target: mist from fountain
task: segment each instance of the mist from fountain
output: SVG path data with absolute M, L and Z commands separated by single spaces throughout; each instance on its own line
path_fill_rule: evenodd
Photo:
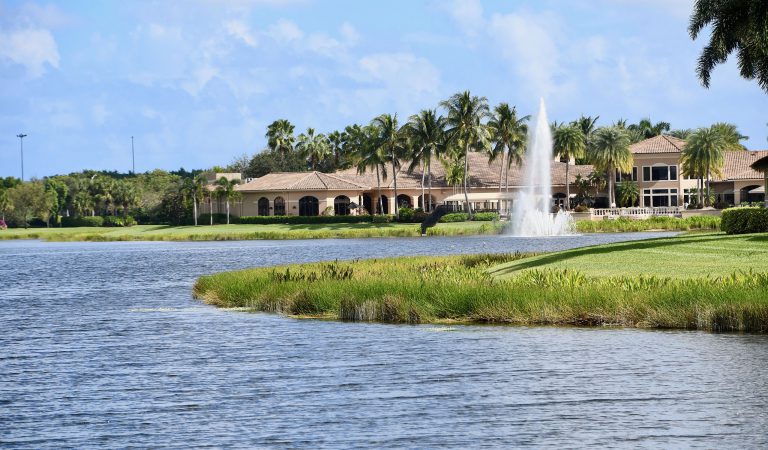
M 575 224 L 570 214 L 564 211 L 559 211 L 555 214 L 552 213 L 553 205 L 552 200 L 551 167 L 554 158 L 552 135 L 543 98 L 542 97 L 534 126 L 529 131 L 527 149 L 523 164 L 524 186 L 513 201 L 511 234 L 515 236 L 554 236 L 574 234 L 575 230 Z

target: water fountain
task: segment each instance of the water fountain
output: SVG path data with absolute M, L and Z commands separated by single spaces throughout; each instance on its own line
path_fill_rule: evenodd
M 552 214 L 551 166 L 553 159 L 553 149 L 552 136 L 546 113 L 544 101 L 542 98 L 534 126 L 529 131 L 528 144 L 523 166 L 524 180 L 524 186 L 514 200 L 511 219 L 511 234 L 515 236 L 553 236 L 573 234 L 575 230 L 575 224 L 569 213 L 562 211 Z

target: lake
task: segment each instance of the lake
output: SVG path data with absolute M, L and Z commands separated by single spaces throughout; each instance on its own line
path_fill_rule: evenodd
M 533 239 L 484 237 L 287 241 L 58 243 L 0 240 L 0 441 L 3 448 L 250 447 L 372 448 L 487 447 L 726 447 L 755 448 L 768 446 L 768 336 L 672 331 L 486 326 L 384 325 L 289 319 L 275 315 L 219 310 L 191 299 L 191 286 L 198 275 L 239 268 L 308 261 L 410 255 L 554 250 L 584 245 L 669 235 L 665 233 L 634 233 Z

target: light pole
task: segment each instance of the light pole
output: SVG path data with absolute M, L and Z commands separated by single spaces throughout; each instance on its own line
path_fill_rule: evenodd
M 131 136 L 131 140 L 132 156 L 132 172 L 135 176 L 135 159 L 134 142 L 134 138 L 135 137 Z
M 23 182 L 24 178 L 24 171 L 23 150 L 23 138 L 27 136 L 26 134 L 21 133 L 16 136 L 20 139 L 20 143 L 21 163 L 21 179 Z

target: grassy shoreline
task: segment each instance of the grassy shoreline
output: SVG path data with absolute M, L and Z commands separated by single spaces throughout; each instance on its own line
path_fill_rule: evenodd
M 194 284 L 193 295 L 204 302 L 221 307 L 245 308 L 294 316 L 394 323 L 483 323 L 528 325 L 607 326 L 766 333 L 768 326 L 768 237 L 755 235 L 733 236 L 706 234 L 604 245 L 541 255 L 517 254 L 402 258 L 306 264 L 254 269 L 203 276 Z M 608 254 L 614 267 L 617 259 L 633 263 L 608 274 L 603 265 L 591 265 Z M 707 253 L 732 255 L 719 264 L 699 257 Z M 684 260 L 691 260 L 688 270 L 676 270 Z M 732 267 L 735 260 L 742 262 L 738 267 Z
M 364 223 L 349 224 L 291 224 L 251 225 L 241 224 L 206 226 L 187 226 L 141 225 L 124 228 L 94 227 L 60 228 L 40 228 L 0 230 L 0 240 L 25 239 L 40 239 L 48 241 L 189 241 L 287 239 L 365 238 L 384 237 L 415 237 L 421 235 L 420 224 L 386 223 L 382 224 Z M 707 217 L 695 217 L 684 219 L 658 217 L 643 220 L 630 220 L 626 219 L 595 221 L 580 221 L 576 223 L 578 233 L 658 231 L 719 230 L 719 218 Z M 505 222 L 458 222 L 454 223 L 440 223 L 426 232 L 430 236 L 496 235 L 504 232 Z

